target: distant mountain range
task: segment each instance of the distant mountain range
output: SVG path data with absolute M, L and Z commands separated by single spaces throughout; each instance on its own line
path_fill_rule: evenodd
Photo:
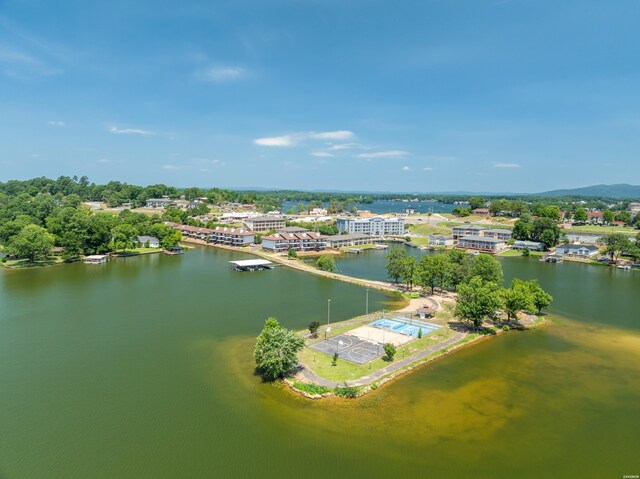
M 583 196 L 617 198 L 627 198 L 629 199 L 640 198 L 640 185 L 621 184 L 607 185 L 602 184 L 572 189 L 564 189 L 554 190 L 536 194 L 534 196 Z

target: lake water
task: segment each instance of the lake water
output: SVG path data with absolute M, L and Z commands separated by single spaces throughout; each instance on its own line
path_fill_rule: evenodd
M 364 210 L 368 210 L 375 214 L 400 213 L 409 208 L 414 209 L 416 213 L 450 213 L 457 205 L 445 203 L 433 202 L 412 202 L 375 200 L 372 203 L 356 205 L 358 209 Z M 283 211 L 286 212 L 293 207 L 296 212 L 299 202 L 291 201 L 285 201 L 283 204 Z M 325 203 L 325 208 L 329 205 Z
M 638 274 L 571 264 L 549 265 L 516 258 L 503 261 L 507 276 L 536 277 L 555 297 L 554 310 L 567 316 L 541 331 L 507 334 L 472 347 L 431 364 L 359 400 L 308 401 L 277 385 L 263 384 L 253 373 L 252 348 L 266 316 L 275 314 L 287 327 L 302 328 L 312 320 L 326 321 L 326 299 L 331 298 L 331 320 L 345 319 L 364 310 L 364 288 L 282 268 L 250 274 L 230 271 L 227 262 L 244 256 L 207 248 L 197 248 L 175 258 L 157 255 L 116 260 L 100 267 L 77 264 L 22 271 L 0 271 L 0 478 L 318 477 L 579 478 L 619 477 L 639 473 L 640 387 L 640 325 L 636 298 L 640 288 Z M 393 308 L 394 298 L 371 290 L 371 308 Z M 348 260 L 352 265 L 368 257 L 384 261 L 384 252 L 373 251 Z M 372 265 L 369 276 L 378 274 Z

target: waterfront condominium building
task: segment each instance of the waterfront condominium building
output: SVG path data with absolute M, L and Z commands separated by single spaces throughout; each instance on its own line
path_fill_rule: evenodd
M 337 218 L 337 224 L 338 232 L 341 234 L 345 233 L 352 234 L 365 234 L 377 236 L 394 235 L 403 235 L 405 232 L 405 222 L 404 218 L 392 218 L 377 216 L 369 218 Z
M 259 217 L 247 218 L 243 220 L 243 224 L 250 230 L 255 232 L 259 232 L 273 230 L 278 230 L 286 226 L 286 222 L 285 218 L 276 216 L 257 216 Z

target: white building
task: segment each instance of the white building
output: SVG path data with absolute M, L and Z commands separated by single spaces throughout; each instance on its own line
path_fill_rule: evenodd
M 365 234 L 377 236 L 394 235 L 403 235 L 405 232 L 405 222 L 404 218 L 392 218 L 378 216 L 369 218 L 337 218 L 337 227 L 340 234 L 344 233 L 353 234 Z
M 159 248 L 160 246 L 160 242 L 158 238 L 151 236 L 138 236 L 138 243 L 142 246 L 140 247 Z
M 531 241 L 521 240 L 516 240 L 512 246 L 512 248 L 518 250 L 522 250 L 527 249 L 533 251 L 544 251 L 545 247 L 544 243 Z
M 567 244 L 556 247 L 556 253 L 562 255 L 580 257 L 584 258 L 588 258 L 596 256 L 599 254 L 599 248 L 593 245 Z
M 455 243 L 454 239 L 452 235 L 437 235 L 429 234 L 429 244 L 435 246 L 451 246 Z
M 472 249 L 484 252 L 495 253 L 501 252 L 507 248 L 506 241 L 495 238 L 487 238 L 483 236 L 473 235 L 465 236 L 458 239 L 458 247 L 463 248 Z
M 243 224 L 250 230 L 256 232 L 266 231 L 273 230 L 278 230 L 286 226 L 286 221 L 284 218 L 276 216 L 257 216 L 259 217 L 248 218 L 243 221 Z

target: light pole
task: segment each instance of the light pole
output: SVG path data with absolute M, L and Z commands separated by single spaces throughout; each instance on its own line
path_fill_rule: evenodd
M 328 299 L 328 303 L 327 318 L 327 331 L 331 330 L 330 329 L 329 324 L 330 326 L 330 311 L 331 299 Z
M 369 290 L 367 287 L 366 292 L 366 315 L 368 315 L 368 300 L 369 294 Z

